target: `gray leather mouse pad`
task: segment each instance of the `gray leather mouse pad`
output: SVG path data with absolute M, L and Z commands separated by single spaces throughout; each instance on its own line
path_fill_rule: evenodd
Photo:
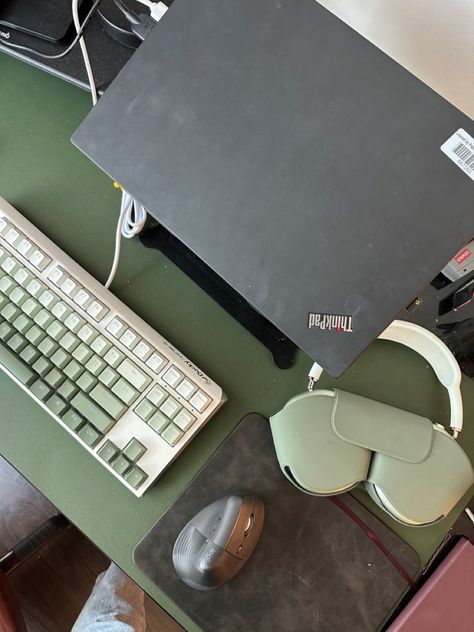
M 378 628 L 409 584 L 359 525 L 329 499 L 310 496 L 296 489 L 282 474 L 276 459 L 268 420 L 261 415 L 248 414 L 220 448 L 213 455 L 181 495 L 136 547 L 134 557 L 137 566 L 206 632 L 309 632 L 315 630 L 319 632 L 369 632 Z M 180 531 L 195 514 L 213 501 L 230 494 L 251 493 L 259 494 L 265 502 L 265 522 L 261 538 L 252 556 L 239 574 L 227 584 L 212 592 L 200 592 L 185 585 L 176 575 L 172 562 L 173 544 Z M 338 496 L 370 528 L 412 578 L 416 573 L 420 564 L 416 553 L 349 495 Z

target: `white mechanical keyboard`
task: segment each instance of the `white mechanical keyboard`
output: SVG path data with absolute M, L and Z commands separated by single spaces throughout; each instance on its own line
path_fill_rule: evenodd
M 180 453 L 226 399 L 221 388 L 164 338 L 156 332 L 39 231 L 0 196 L 0 367 L 106 468 L 137 496 L 141 496 Z

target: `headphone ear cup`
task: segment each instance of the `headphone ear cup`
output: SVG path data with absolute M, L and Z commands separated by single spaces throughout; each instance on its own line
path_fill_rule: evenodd
M 397 521 L 410 526 L 418 526 L 434 524 L 446 516 L 474 482 L 474 475 L 470 461 L 461 447 L 443 427 L 433 425 L 432 443 L 429 452 L 421 462 L 409 462 L 380 453 L 373 454 L 368 477 L 365 485 L 367 491 L 376 504 L 382 508 Z

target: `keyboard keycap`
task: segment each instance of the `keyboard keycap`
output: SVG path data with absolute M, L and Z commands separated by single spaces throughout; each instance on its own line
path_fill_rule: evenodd
M 110 389 L 113 385 L 119 379 L 119 375 L 110 367 L 106 367 L 99 376 L 99 381 L 103 383 L 107 387 Z
M 24 313 L 33 318 L 41 309 L 41 307 L 39 303 L 34 299 L 30 297 L 22 304 L 21 308 Z
M 72 360 L 64 369 L 64 372 L 71 380 L 76 381 L 84 371 L 84 368 L 76 360 Z
M 100 335 L 91 343 L 91 348 L 94 352 L 100 356 L 104 356 L 107 351 L 109 350 L 112 345 L 107 339 Z
M 45 377 L 45 381 L 51 386 L 55 389 L 58 389 L 59 387 L 65 379 L 64 374 L 56 368 L 53 368 Z
M 120 364 L 125 357 L 125 355 L 120 351 L 117 348 L 113 347 L 105 354 L 104 359 L 109 365 L 115 368 Z
M 79 344 L 79 340 L 72 332 L 67 332 L 59 341 L 60 346 L 70 353 L 72 353 Z
M 57 320 L 53 320 L 46 329 L 46 332 L 53 340 L 58 341 L 65 334 L 67 330 L 65 326 L 61 322 Z
M 0 345 L 0 364 L 1 364 L 24 385 L 30 385 L 36 378 L 35 373 L 10 350 L 2 345 Z
M 34 363 L 32 368 L 41 376 L 43 377 L 53 368 L 53 364 L 46 358 L 42 356 Z
M 10 226 L 5 232 L 3 236 L 4 238 L 10 245 L 14 245 L 20 238 L 20 234 L 14 227 Z
M 38 346 L 39 344 L 46 336 L 45 332 L 37 325 L 33 325 L 25 334 L 26 339 L 34 345 Z
M 72 355 L 77 361 L 85 365 L 89 359 L 93 356 L 93 353 L 89 347 L 85 343 L 81 343 L 73 350 Z
M 56 266 L 49 271 L 48 275 L 48 279 L 55 285 L 59 287 L 64 279 L 65 275 L 64 271 L 61 267 L 57 266 Z
M 67 277 L 62 281 L 61 286 L 61 290 L 68 296 L 72 298 L 77 291 L 78 290 L 78 286 L 76 282 L 71 278 Z
M 71 402 L 72 406 L 84 417 L 94 425 L 94 427 L 104 433 L 108 432 L 114 425 L 114 420 L 108 415 L 87 396 L 80 391 L 73 399 Z
M 0 324 L 0 341 L 1 339 L 4 343 L 5 342 L 13 335 L 15 331 L 12 325 L 11 326 L 8 322 L 4 322 Z
M 29 292 L 31 296 L 36 297 L 45 289 L 45 286 L 39 281 L 37 279 L 33 278 L 28 284 L 26 288 L 28 292 Z
M 99 301 L 95 300 L 87 307 L 87 312 L 96 322 L 100 322 L 109 312 L 109 309 Z
M 148 477 L 146 473 L 139 467 L 135 465 L 125 476 L 125 480 L 135 489 L 139 488 L 146 480 Z
M 53 392 L 50 386 L 43 381 L 38 379 L 31 385 L 30 389 L 34 396 L 38 398 L 41 401 L 45 401 Z
M 30 263 L 38 269 L 38 270 L 43 271 L 48 266 L 51 261 L 51 258 L 47 256 L 44 252 L 39 249 L 36 249 L 30 254 L 28 256 Z
M 67 405 L 61 398 L 56 395 L 52 395 L 46 402 L 46 406 L 50 409 L 53 414 L 59 416 L 67 409 Z
M 189 400 L 191 405 L 200 412 L 203 412 L 209 404 L 211 400 L 206 394 L 201 391 L 199 391 Z
M 51 310 L 53 306 L 57 301 L 58 300 L 56 296 L 49 290 L 46 290 L 40 294 L 38 298 L 39 302 L 45 307 L 50 310 Z
M 20 287 L 16 287 L 9 295 L 10 301 L 19 306 L 21 306 L 23 302 L 27 301 L 26 300 L 29 296 L 27 292 L 23 289 Z
M 156 408 L 151 402 L 146 399 L 143 399 L 134 410 L 139 417 L 145 421 L 148 421 L 155 412 Z
M 26 238 L 22 238 L 16 246 L 17 251 L 22 255 L 26 257 L 27 257 L 33 247 L 31 242 L 27 239 Z
M 72 311 L 70 307 L 65 303 L 61 301 L 58 301 L 51 310 L 54 317 L 63 322 Z
M 5 276 L 0 279 L 0 290 L 3 294 L 8 296 L 10 292 L 11 291 L 12 291 L 15 285 L 14 281 L 8 276 Z
M 111 441 L 107 440 L 104 444 L 98 451 L 98 455 L 105 461 L 109 463 L 117 456 L 119 452 L 119 448 Z
M 21 314 L 14 320 L 13 325 L 16 330 L 23 334 L 24 334 L 31 328 L 33 324 L 32 320 L 25 315 Z
M 143 361 L 145 361 L 148 359 L 152 352 L 152 348 L 146 342 L 142 340 L 137 345 L 134 349 L 133 352 L 137 357 Z
M 196 419 L 193 415 L 183 408 L 175 417 L 173 420 L 176 425 L 185 433 L 193 424 Z
M 139 394 L 137 390 L 130 385 L 125 379 L 121 378 L 113 385 L 111 390 L 126 404 L 129 406 L 135 401 Z
M 127 329 L 120 338 L 120 342 L 126 347 L 131 350 L 135 347 L 138 342 L 140 338 L 136 332 L 131 329 Z
M 46 336 L 41 342 L 38 347 L 39 351 L 49 359 L 58 348 L 59 348 L 57 343 L 50 338 Z
M 85 424 L 79 431 L 77 434 L 89 447 L 94 447 L 101 440 L 101 434 L 93 426 L 89 424 Z
M 84 419 L 77 413 L 74 410 L 70 409 L 62 416 L 62 421 L 73 431 L 77 432 L 84 423 Z
M 28 345 L 21 351 L 20 356 L 27 364 L 31 366 L 38 359 L 40 355 L 39 351 L 32 345 Z
M 14 280 L 20 285 L 24 287 L 26 287 L 32 277 L 30 273 L 24 268 L 19 268 L 16 272 L 14 276 Z
M 127 409 L 127 406 L 107 389 L 103 384 L 98 383 L 90 393 L 90 397 L 115 420 L 119 419 Z M 105 432 L 107 431 L 101 428 Z
M 163 375 L 163 380 L 167 383 L 174 388 L 184 378 L 184 374 L 175 367 L 171 366 Z
M 131 465 L 130 461 L 124 456 L 123 455 L 119 455 L 112 463 L 112 467 L 118 474 L 123 475 L 127 472 Z
M 81 317 L 74 313 L 70 313 L 64 322 L 64 323 L 73 333 L 77 333 L 81 327 L 82 327 L 85 322 Z
M 98 331 L 96 330 L 88 324 L 84 324 L 78 331 L 77 335 L 85 343 L 90 345 L 95 338 L 98 334 Z
M 178 427 L 172 423 L 161 433 L 161 437 L 168 443 L 172 446 L 176 445 L 179 440 L 183 434 Z
M 172 418 L 176 415 L 179 410 L 180 410 L 181 406 L 175 399 L 170 396 L 160 407 L 160 409 L 167 417 Z
M 156 352 L 153 352 L 146 362 L 146 364 L 153 372 L 158 373 L 165 366 L 167 362 L 163 356 Z
M 43 308 L 36 314 L 33 321 L 43 329 L 46 330 L 49 325 L 54 319 L 50 312 Z
M 13 276 L 15 272 L 18 268 L 19 266 L 18 262 L 14 259 L 12 257 L 8 256 L 1 264 L 1 268 L 6 272 L 12 276 Z
M 87 371 L 84 371 L 77 381 L 79 388 L 87 393 L 97 384 L 97 380 Z
M 113 317 L 105 329 L 112 334 L 115 338 L 119 338 L 126 329 L 125 323 L 117 317 Z
M 65 380 L 58 389 L 58 393 L 64 400 L 68 402 L 72 400 L 77 393 L 79 389 L 74 383 L 69 380 Z
M 162 432 L 170 422 L 168 418 L 159 411 L 157 411 L 151 418 L 148 422 L 149 426 L 158 433 Z
M 18 333 L 16 333 L 8 340 L 7 344 L 10 348 L 18 354 L 19 354 L 22 349 L 27 345 L 25 338 Z
M 124 447 L 123 453 L 129 460 L 135 463 L 141 458 L 146 451 L 146 447 L 140 442 L 136 438 L 132 438 L 125 448 Z
M 84 288 L 80 288 L 77 292 L 74 297 L 74 302 L 78 305 L 84 309 L 86 309 L 90 304 L 92 300 L 91 296 Z
M 97 377 L 103 370 L 106 366 L 105 361 L 97 355 L 93 355 L 88 361 L 85 366 L 88 371 L 93 375 Z
M 51 357 L 51 361 L 52 361 L 54 365 L 60 369 L 63 369 L 69 362 L 71 360 L 71 356 L 63 349 L 59 348 Z
M 125 359 L 117 368 L 118 373 L 128 381 L 135 388 L 140 391 L 142 391 L 150 384 L 151 380 L 137 365 L 128 359 Z
M 4 318 L 6 320 L 11 323 L 16 319 L 20 312 L 19 308 L 14 305 L 15 304 L 9 303 L 2 309 L 1 314 Z
M 159 406 L 164 400 L 168 396 L 167 392 L 159 386 L 155 385 L 148 394 L 147 397 L 155 406 Z

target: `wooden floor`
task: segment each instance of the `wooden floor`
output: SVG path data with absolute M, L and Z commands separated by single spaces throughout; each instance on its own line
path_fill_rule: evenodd
M 108 567 L 109 561 L 95 546 L 76 529 L 71 526 L 43 549 L 7 576 L 15 598 L 21 609 L 29 632 L 70 632 L 72 626 L 89 595 L 98 574 Z M 35 490 L 8 464 L 0 456 L 0 557 L 40 525 L 57 512 L 53 506 Z M 154 602 L 146 596 L 145 601 L 146 606 L 147 632 L 178 632 L 183 629 Z

